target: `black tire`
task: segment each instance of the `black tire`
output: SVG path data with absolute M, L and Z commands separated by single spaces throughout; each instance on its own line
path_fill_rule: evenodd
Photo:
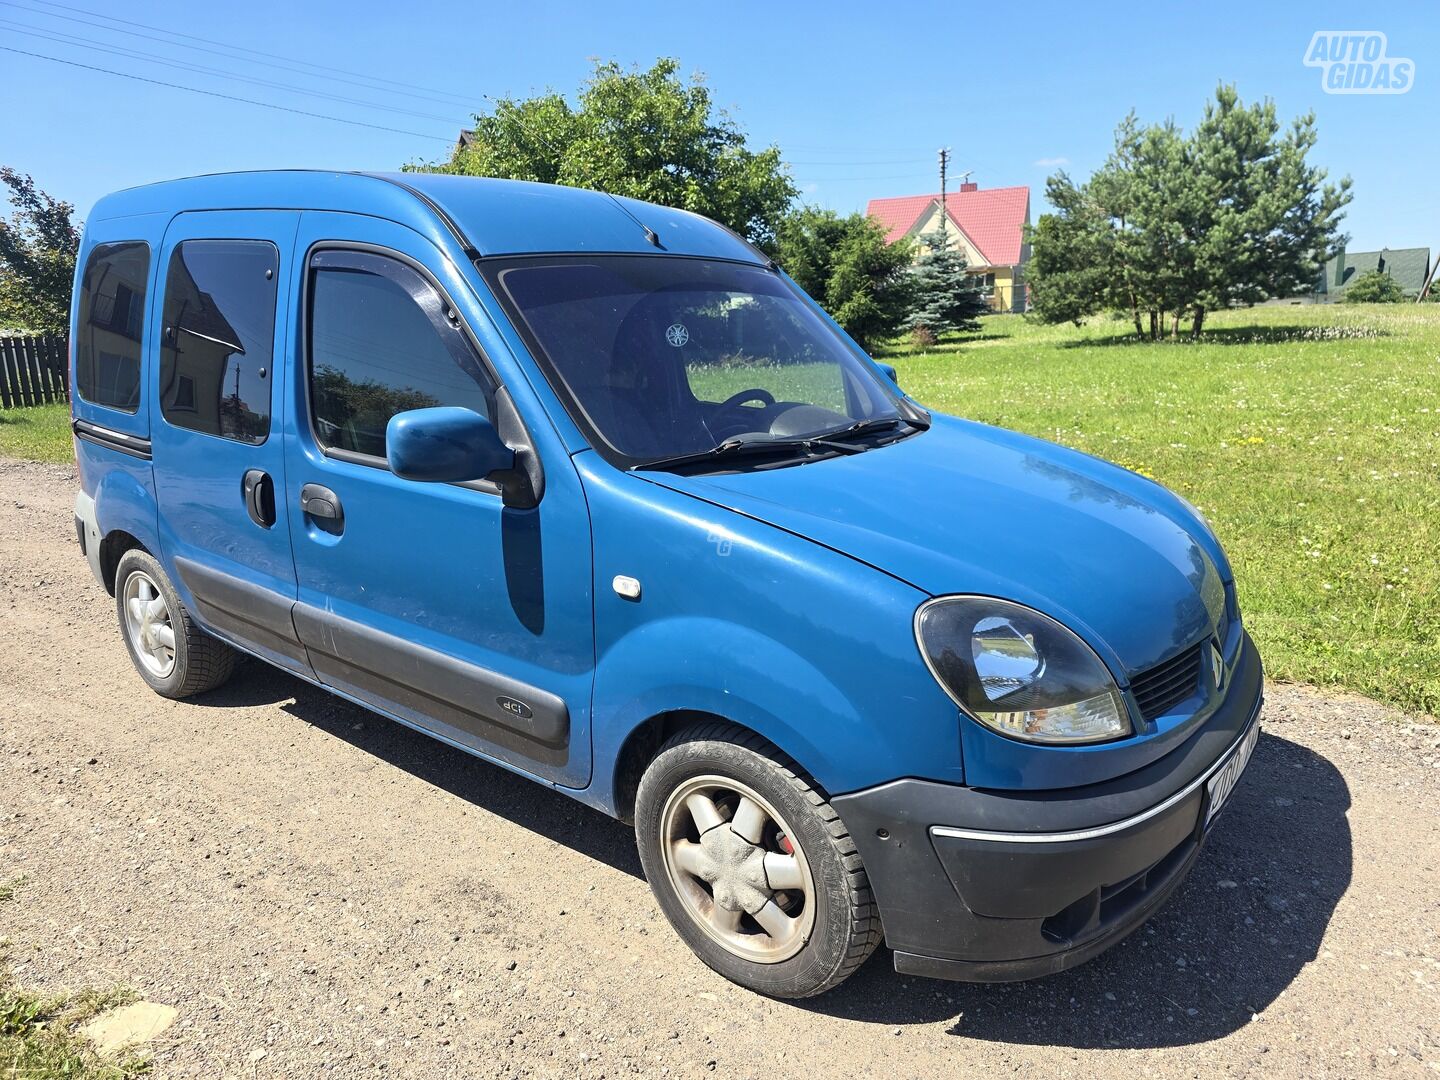
M 718 720 L 679 732 L 660 749 L 641 779 L 636 799 L 635 820 L 640 860 L 660 907 L 678 934 L 707 965 L 733 982 L 766 995 L 781 998 L 801 998 L 820 994 L 840 984 L 863 964 L 883 938 L 881 922 L 863 864 L 843 821 L 800 768 L 765 739 Z M 688 783 L 709 776 L 727 777 L 747 785 L 785 818 L 792 843 L 798 843 L 815 885 L 814 921 L 808 938 L 795 954 L 777 962 L 756 962 L 727 949 L 703 929 L 673 883 L 665 854 L 665 810 L 671 795 Z
M 126 552 L 118 563 L 115 580 L 115 597 L 122 638 L 138 673 L 155 692 L 167 698 L 181 699 L 217 688 L 230 678 L 240 656 L 234 648 L 202 631 L 193 621 L 159 562 L 143 550 L 136 548 Z M 166 675 L 157 674 L 142 660 L 127 624 L 126 603 L 127 585 L 136 573 L 142 574 L 156 585 L 169 610 L 169 624 L 174 633 L 173 667 Z

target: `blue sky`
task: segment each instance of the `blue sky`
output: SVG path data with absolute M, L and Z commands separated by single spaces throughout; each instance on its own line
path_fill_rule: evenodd
M 578 87 L 595 57 L 645 65 L 666 54 L 705 74 L 717 98 L 757 141 L 781 146 L 808 201 L 842 210 L 861 209 L 869 197 L 934 191 L 936 148 L 953 148 L 952 174 L 969 170 L 982 186 L 1029 184 L 1038 199 L 1046 176 L 1060 165 L 1083 177 L 1104 159 L 1115 123 L 1132 107 L 1147 121 L 1172 116 L 1188 128 L 1219 80 L 1235 82 L 1246 100 L 1270 96 L 1286 119 L 1313 109 L 1320 127 L 1316 161 L 1355 180 L 1355 198 L 1345 225 L 1355 247 L 1440 245 L 1440 153 L 1435 136 L 1440 107 L 1440 24 L 1430 3 L 1384 5 L 1372 16 L 1351 4 L 1212 3 L 1186 10 L 1179 5 L 909 4 L 626 4 L 418 2 L 256 0 L 223 5 L 157 0 L 110 6 L 91 0 L 0 0 L 0 46 L 412 132 L 385 132 L 232 102 L 0 50 L 0 162 L 17 167 L 85 213 L 99 196 L 115 188 L 199 172 L 270 167 L 384 168 L 443 155 L 461 123 L 490 97 Z M 1321 92 L 1321 72 L 1301 63 L 1314 30 L 1384 30 L 1391 54 L 1415 61 L 1414 88 L 1402 96 L 1333 96 Z M 344 70 L 334 81 L 259 63 L 234 48 L 260 50 Z M 352 99 L 339 101 L 226 79 L 175 65 L 202 66 Z M 174 43 L 137 22 L 223 43 Z M 362 84 L 349 72 L 402 84 L 423 97 Z M 96 45 L 164 56 L 156 61 L 103 52 Z

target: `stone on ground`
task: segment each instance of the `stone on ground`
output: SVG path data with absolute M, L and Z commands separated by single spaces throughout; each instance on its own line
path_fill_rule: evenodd
M 103 1056 L 113 1055 L 124 1049 L 136 1046 L 152 1040 L 169 1028 L 176 1018 L 178 1012 L 174 1007 L 153 1002 L 141 1001 L 106 1012 L 82 1027 L 80 1032 L 95 1045 L 97 1052 Z

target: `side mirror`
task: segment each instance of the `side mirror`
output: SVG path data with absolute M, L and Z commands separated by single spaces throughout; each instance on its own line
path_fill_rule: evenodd
M 386 450 L 389 466 L 396 475 L 406 479 L 428 482 L 459 482 L 483 479 L 496 471 L 514 468 L 515 454 L 500 438 L 490 420 L 472 410 L 459 407 L 434 407 L 401 412 L 391 417 L 386 428 Z
M 898 387 L 899 386 L 897 372 L 894 366 L 876 361 L 876 365 L 887 378 Z

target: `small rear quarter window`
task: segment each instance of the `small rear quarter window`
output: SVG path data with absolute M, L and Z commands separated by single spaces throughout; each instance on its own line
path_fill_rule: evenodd
M 147 243 L 137 241 L 98 245 L 89 253 L 81 280 L 76 349 L 76 390 L 84 401 L 130 413 L 137 412 L 139 402 L 141 351 L 144 329 L 144 312 L 151 254 Z

